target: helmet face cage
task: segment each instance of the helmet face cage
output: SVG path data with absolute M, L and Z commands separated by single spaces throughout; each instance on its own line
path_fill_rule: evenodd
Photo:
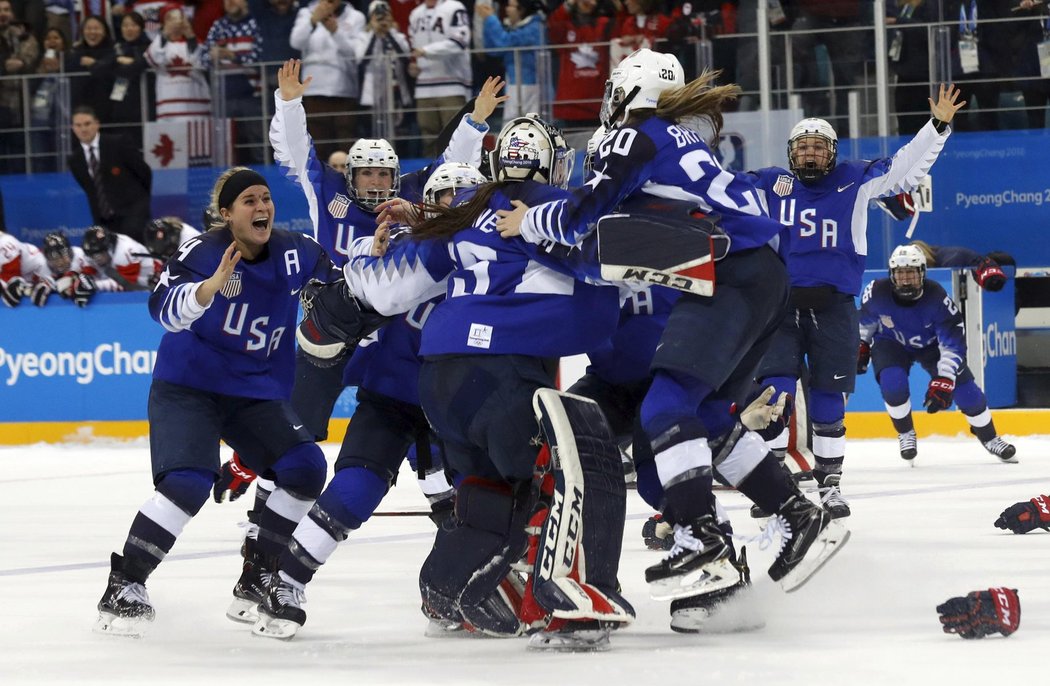
M 788 156 L 790 169 L 802 182 L 815 182 L 827 175 L 835 167 L 837 160 L 837 135 L 829 123 L 822 119 L 810 118 L 801 121 L 792 129 L 788 144 Z M 813 154 L 807 154 L 807 149 L 814 147 L 820 148 Z
M 912 245 L 897 246 L 891 256 L 889 262 L 889 268 L 890 280 L 895 296 L 903 300 L 913 301 L 918 299 L 922 296 L 926 271 L 926 263 L 925 256 L 920 249 Z
M 66 235 L 60 232 L 46 234 L 42 247 L 42 252 L 50 269 L 54 272 L 65 272 L 72 265 L 73 253 L 71 245 Z
M 103 266 L 108 264 L 110 260 L 110 252 L 115 248 L 117 241 L 117 236 L 105 228 L 100 226 L 93 226 L 86 231 L 83 238 L 83 249 L 89 258 Z
M 145 245 L 151 254 L 165 259 L 174 254 L 180 243 L 182 228 L 181 221 L 170 218 L 161 218 L 151 222 L 147 228 Z
M 532 113 L 512 120 L 505 125 L 489 158 L 496 181 L 513 181 L 532 180 L 564 188 L 568 183 L 574 164 L 575 150 L 568 147 L 560 131 Z
M 685 85 L 684 71 L 678 59 L 673 55 L 642 48 L 623 59 L 612 71 L 606 83 L 600 114 L 601 123 L 610 128 L 618 126 L 625 121 L 633 110 L 655 108 L 662 93 L 670 88 Z
M 400 171 L 399 158 L 389 142 L 383 139 L 359 139 L 348 151 L 346 179 L 348 193 L 352 200 L 364 209 L 372 211 L 382 202 L 398 197 L 400 189 Z M 358 191 L 356 184 L 356 171 L 365 168 L 386 168 L 391 170 L 392 182 L 390 189 Z
M 440 197 L 444 191 L 475 187 L 489 181 L 482 173 L 469 164 L 446 162 L 438 167 L 426 182 L 423 193 L 424 203 L 428 205 L 440 205 Z M 425 212 L 426 218 L 434 216 L 434 212 Z

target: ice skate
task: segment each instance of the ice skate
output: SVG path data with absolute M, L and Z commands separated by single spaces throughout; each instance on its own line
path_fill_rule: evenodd
M 138 638 L 144 635 L 146 629 L 155 617 L 155 611 L 149 600 L 148 594 L 143 584 L 133 581 L 127 577 L 123 570 L 123 557 L 114 552 L 111 557 L 111 569 L 106 590 L 98 604 L 99 616 L 93 630 L 100 633 Z
M 642 536 L 647 548 L 651 550 L 670 550 L 674 543 L 673 530 L 673 526 L 669 524 L 663 519 L 662 515 L 658 513 L 652 516 L 643 524 L 642 531 Z
M 272 575 L 270 571 L 271 565 L 258 550 L 258 543 L 253 538 L 246 538 L 242 548 L 243 566 L 241 575 L 233 589 L 233 599 L 226 612 L 228 618 L 237 622 L 255 624 L 259 619 L 257 607 L 263 600 Z
M 783 537 L 780 552 L 767 572 L 774 581 L 778 581 L 785 592 L 793 592 L 805 584 L 848 540 L 850 533 L 842 523 L 833 520 L 830 514 L 821 507 L 815 505 L 800 494 L 796 494 L 779 510 L 778 515 L 768 526 L 776 526 Z
M 439 615 L 424 602 L 421 606 L 421 611 L 428 621 L 428 623 L 424 630 L 424 636 L 428 638 L 459 638 L 472 636 L 472 634 L 466 630 L 464 623 L 458 619 L 447 619 Z
M 818 489 L 822 506 L 830 514 L 832 519 L 838 519 L 850 516 L 851 512 L 848 502 L 843 496 L 839 487 L 841 476 L 837 474 L 830 474 L 825 476 L 823 483 Z
M 739 573 L 738 583 L 719 591 L 673 600 L 671 604 L 671 616 L 670 629 L 682 633 L 731 633 L 755 630 L 765 627 L 765 622 L 756 603 L 749 598 L 751 583 L 750 572 L 746 558 L 746 548 L 743 548 L 735 565 Z
M 254 635 L 287 640 L 293 638 L 306 621 L 306 612 L 300 608 L 305 601 L 305 595 L 302 588 L 284 579 L 278 574 L 274 574 L 263 600 L 258 606 L 259 618 L 252 630 Z
M 531 651 L 572 652 L 599 652 L 608 651 L 611 647 L 609 638 L 612 628 L 609 624 L 593 620 L 564 620 L 554 619 L 547 628 L 531 636 L 527 647 Z
M 911 430 L 906 432 L 898 434 L 899 449 L 901 458 L 914 465 L 913 461 L 917 454 L 917 439 L 915 430 Z
M 656 600 L 671 600 L 724 589 L 738 582 L 739 572 L 732 564 L 729 558 L 730 549 L 713 516 L 707 515 L 697 519 L 689 526 L 674 525 L 674 543 L 669 553 L 661 562 L 646 569 L 646 580 L 650 587 L 650 596 Z
M 1001 462 L 1008 463 L 1017 463 L 1015 446 L 1006 442 L 1001 436 L 996 436 L 990 441 L 983 443 L 984 448 L 991 454 L 999 458 Z

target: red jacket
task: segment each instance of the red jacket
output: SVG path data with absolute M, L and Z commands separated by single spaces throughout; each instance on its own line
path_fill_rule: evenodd
M 604 91 L 604 85 L 609 73 L 609 57 L 608 42 L 612 36 L 614 27 L 612 20 L 607 17 L 580 17 L 574 13 L 570 14 L 562 4 L 548 18 L 549 41 L 551 46 L 568 45 L 564 48 L 554 48 L 558 53 L 559 71 L 553 113 L 556 118 L 573 121 L 586 120 L 597 120 Z M 573 100 L 588 101 L 576 103 L 562 103 Z

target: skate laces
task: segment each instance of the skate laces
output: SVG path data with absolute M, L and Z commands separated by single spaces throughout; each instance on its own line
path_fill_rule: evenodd
M 837 486 L 832 485 L 819 489 L 820 492 L 821 504 L 827 507 L 844 506 L 848 505 Z
M 256 524 L 249 521 L 240 521 L 237 526 L 240 528 L 245 529 L 245 538 L 254 540 L 258 539 L 259 526 Z
M 299 588 L 287 582 L 282 580 L 279 584 L 276 592 L 277 598 L 283 605 L 290 605 L 295 607 L 299 607 L 306 602 L 304 589 Z
M 143 584 L 133 582 L 122 586 L 116 595 L 116 600 L 126 600 L 135 603 L 147 605 L 150 604 L 147 592 Z
M 910 431 L 905 433 L 899 434 L 899 446 L 901 451 L 911 449 L 915 449 L 917 446 L 917 437 L 915 431 Z
M 990 452 L 1000 457 L 1009 446 L 1009 444 L 999 436 L 997 436 L 983 445 Z
M 762 529 L 759 534 L 749 537 L 739 537 L 734 535 L 738 540 L 742 540 L 744 544 L 756 544 L 760 550 L 765 550 L 774 544 L 774 540 L 779 537 L 778 555 L 793 536 L 790 524 L 782 515 L 775 515 L 770 518 Z
M 687 550 L 700 553 L 703 549 L 703 543 L 697 538 L 693 536 L 691 526 L 675 525 L 673 535 L 674 543 L 667 556 L 667 559 L 672 558 Z

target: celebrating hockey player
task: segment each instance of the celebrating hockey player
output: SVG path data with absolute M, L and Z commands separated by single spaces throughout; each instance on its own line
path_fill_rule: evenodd
M 997 434 L 985 396 L 966 364 L 966 348 L 963 318 L 956 304 L 939 283 L 926 279 L 926 260 L 923 252 L 914 244 L 896 247 L 889 259 L 889 278 L 871 281 L 864 290 L 860 312 L 860 342 L 856 371 L 863 374 L 871 361 L 889 415 L 898 434 L 901 458 L 910 461 L 917 456 L 917 439 L 911 412 L 908 377 L 912 365 L 917 361 L 931 377 L 923 405 L 929 413 L 948 410 L 954 402 L 970 424 L 970 429 L 987 451 L 1004 462 L 1015 462 L 1016 449 Z
M 739 570 L 732 564 L 729 546 L 717 525 L 712 487 L 716 468 L 724 479 L 761 506 L 777 512 L 792 531 L 768 573 L 790 591 L 803 583 L 844 543 L 849 533 L 806 499 L 783 471 L 757 434 L 746 430 L 729 410 L 733 403 L 744 403 L 756 368 L 783 316 L 787 300 L 787 278 L 783 263 L 767 243 L 775 238 L 781 226 L 765 214 L 751 179 L 722 169 L 701 133 L 694 129 L 698 121 L 712 129 L 715 139 L 722 125 L 722 105 L 740 92 L 737 86 L 713 86 L 717 73 L 707 73 L 686 85 L 681 65 L 675 56 L 642 49 L 625 58 L 609 76 L 601 119 L 611 130 L 598 147 L 593 180 L 570 197 L 529 208 L 525 202 L 498 213 L 497 228 L 506 239 L 518 235 L 533 243 L 579 244 L 592 232 L 592 224 L 635 193 L 690 200 L 700 212 L 720 214 L 720 229 L 706 222 L 707 241 L 692 238 L 674 249 L 705 249 L 695 258 L 712 273 L 716 286 L 685 293 L 675 304 L 653 360 L 654 379 L 641 407 L 642 426 L 656 458 L 651 462 L 637 464 L 640 491 L 647 478 L 656 481 L 666 500 L 665 517 L 675 525 L 675 545 L 665 560 L 645 570 L 653 598 L 673 600 L 718 591 L 739 583 Z M 635 231 L 637 246 L 652 245 L 650 231 Z M 667 223 L 690 227 L 688 216 L 665 217 Z M 660 218 L 645 217 L 647 225 L 660 227 Z M 693 220 L 698 232 L 704 222 Z
M 846 442 L 844 394 L 853 392 L 855 382 L 856 318 L 855 296 L 859 295 L 867 250 L 867 206 L 872 199 L 912 190 L 930 170 L 951 131 L 949 124 L 965 102 L 957 103 L 959 91 L 952 86 L 941 86 L 937 102 L 930 101 L 933 118 L 892 157 L 871 161 L 838 161 L 838 135 L 827 121 L 808 117 L 792 128 L 788 143 L 789 170 L 773 167 L 754 171 L 771 216 L 785 226 L 780 238 L 780 253 L 785 257 L 791 282 L 789 311 L 757 373 L 760 383 L 794 395 L 803 364 L 808 365 L 810 394 L 808 411 L 813 424 L 814 477 L 817 481 L 822 503 L 834 518 L 850 516 L 850 508 L 840 489 Z M 763 433 L 782 461 L 788 441 L 788 430 L 782 422 Z

